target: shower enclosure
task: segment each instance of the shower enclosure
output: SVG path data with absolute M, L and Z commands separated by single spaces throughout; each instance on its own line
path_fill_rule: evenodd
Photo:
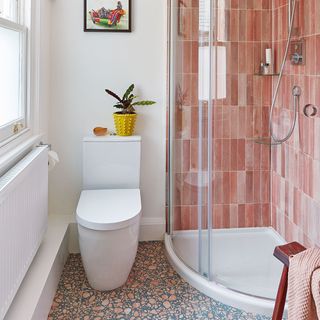
M 287 30 L 287 4 L 280 13 L 272 8 L 272 0 L 247 1 L 219 0 L 170 0 L 170 89 L 168 167 L 169 186 L 168 205 L 168 232 L 166 236 L 166 246 L 169 258 L 179 272 L 197 288 L 224 303 L 253 312 L 271 314 L 282 266 L 272 256 L 274 247 L 284 241 L 272 228 L 272 209 L 270 203 L 270 153 L 272 147 L 270 143 L 269 117 L 274 83 L 277 79 L 286 40 L 272 38 L 280 26 L 285 37 Z M 261 74 L 261 63 L 265 62 L 265 54 L 267 47 L 276 53 L 272 59 L 273 69 L 267 74 Z M 277 107 L 281 102 L 276 100 L 274 116 L 275 126 L 283 118 Z M 279 90 L 287 90 L 285 78 Z M 286 109 L 290 107 L 289 100 Z

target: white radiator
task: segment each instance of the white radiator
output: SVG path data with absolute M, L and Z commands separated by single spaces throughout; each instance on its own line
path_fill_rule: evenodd
M 36 253 L 42 240 L 47 227 L 48 197 L 48 151 L 46 147 L 38 147 L 33 150 L 4 175 L 0 179 L 0 319 L 3 319 Z

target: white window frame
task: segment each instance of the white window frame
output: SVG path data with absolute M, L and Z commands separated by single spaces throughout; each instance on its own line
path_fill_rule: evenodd
M 18 32 L 20 35 L 20 89 L 20 99 L 21 107 L 23 110 L 23 114 L 21 118 L 18 118 L 7 124 L 0 126 L 0 145 L 11 139 L 20 135 L 24 132 L 28 126 L 28 118 L 27 95 L 27 29 L 24 25 L 7 20 L 0 17 L 0 27 L 12 30 Z
M 39 107 L 37 96 L 39 94 L 37 81 L 39 80 L 39 53 L 40 33 L 38 29 L 40 25 L 40 7 L 37 0 L 17 0 L 17 22 L 12 22 L 6 19 L 0 18 L 0 25 L 18 31 L 23 35 L 21 38 L 22 43 L 21 48 L 22 49 L 21 56 L 22 61 L 21 66 L 21 87 L 24 93 L 22 97 L 24 105 L 24 118 L 18 119 L 7 125 L 7 138 L 3 138 L 5 133 L 0 136 L 0 157 L 9 150 L 17 146 L 38 133 L 36 126 L 36 114 Z M 16 126 L 16 133 L 10 134 L 14 129 L 15 124 Z
M 17 134 L 12 136 L 4 141 L 0 141 L 0 176 L 36 145 L 45 137 L 46 127 L 46 123 L 40 121 L 46 121 L 46 115 L 47 101 L 43 100 L 41 93 L 42 87 L 42 76 L 41 72 L 43 63 L 41 56 L 45 48 L 42 43 L 43 34 L 41 30 L 42 23 L 41 14 L 46 7 L 45 0 L 17 0 L 19 13 L 18 17 L 19 21 L 27 30 L 26 39 L 26 84 L 27 88 L 26 93 L 26 127 Z

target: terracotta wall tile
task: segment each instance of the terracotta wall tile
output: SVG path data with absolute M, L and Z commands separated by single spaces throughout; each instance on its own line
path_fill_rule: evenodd
M 238 206 L 238 226 L 239 228 L 246 227 L 246 205 L 244 204 L 242 204 Z
M 279 153 L 279 147 L 271 148 L 272 156 L 272 190 L 280 190 L 284 179 L 285 183 L 285 193 L 279 193 L 277 197 L 273 191 L 272 204 L 272 223 L 283 236 L 289 241 L 300 241 L 306 245 L 320 244 L 319 233 L 314 230 L 319 230 L 320 224 L 319 218 L 320 196 L 320 171 L 319 162 L 320 152 L 319 142 L 315 142 L 320 138 L 319 117 L 311 119 L 300 113 L 298 117 L 298 123 L 294 134 L 294 138 L 287 142 Z M 302 89 L 300 108 L 309 103 L 320 106 L 320 83 L 318 77 L 320 70 L 319 58 L 320 46 L 320 25 L 318 21 L 320 16 L 320 6 L 319 1 L 309 0 L 299 0 L 297 9 L 294 34 L 306 40 L 306 66 L 286 66 L 285 89 L 280 90 L 279 104 L 293 105 L 290 101 L 290 91 L 293 85 L 300 85 Z M 287 0 L 281 0 L 285 2 L 283 8 L 274 6 L 273 21 L 273 38 L 277 59 L 282 54 L 278 44 L 279 40 L 285 39 L 286 35 L 287 20 L 285 15 L 287 8 Z M 279 178 L 279 171 L 283 178 Z M 278 23 L 282 20 L 281 25 Z
M 238 205 L 230 205 L 230 228 L 237 228 L 239 224 L 238 219 Z

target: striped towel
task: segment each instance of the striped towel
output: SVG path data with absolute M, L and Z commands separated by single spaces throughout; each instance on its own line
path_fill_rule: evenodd
M 290 258 L 288 289 L 288 320 L 320 320 L 320 248 L 310 248 Z

